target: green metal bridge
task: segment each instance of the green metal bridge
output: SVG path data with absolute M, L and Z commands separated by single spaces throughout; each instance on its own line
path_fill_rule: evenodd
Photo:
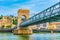
M 58 20 L 60 20 L 60 2 L 58 3 L 57 3 L 54 5 L 48 8 L 37 14 L 33 16 L 27 20 L 26 20 L 22 22 L 21 22 L 20 26 L 23 27 L 24 27 L 37 24 L 41 23 L 50 22 Z

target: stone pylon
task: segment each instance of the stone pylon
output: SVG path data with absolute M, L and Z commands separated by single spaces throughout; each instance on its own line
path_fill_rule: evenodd
M 23 22 L 23 21 L 28 19 L 29 17 L 29 10 L 25 9 L 19 9 L 18 12 L 18 27 L 15 31 L 14 29 L 14 34 L 32 34 L 32 29 L 29 29 L 29 27 L 20 27 L 20 23 Z

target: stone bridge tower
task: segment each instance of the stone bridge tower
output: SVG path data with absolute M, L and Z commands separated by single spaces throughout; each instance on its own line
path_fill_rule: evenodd
M 18 12 L 18 27 L 23 20 L 24 22 L 24 20 L 29 18 L 29 10 L 25 9 L 19 9 Z
M 31 34 L 32 32 L 31 28 L 30 30 L 29 27 L 20 27 L 20 23 L 25 20 L 29 18 L 29 10 L 25 9 L 19 9 L 18 12 L 18 25 L 17 23 L 18 27 L 15 31 L 14 29 L 14 34 Z

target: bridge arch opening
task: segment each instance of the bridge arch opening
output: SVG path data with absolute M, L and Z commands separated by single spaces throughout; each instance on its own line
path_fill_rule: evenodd
M 26 16 L 24 15 L 22 15 L 21 18 L 22 21 L 25 21 L 26 20 Z

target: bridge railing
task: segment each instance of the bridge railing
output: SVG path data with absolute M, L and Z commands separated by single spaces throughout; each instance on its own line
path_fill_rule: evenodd
M 25 26 L 26 24 L 26 26 L 30 25 L 35 22 L 40 21 L 46 19 L 47 19 L 56 15 L 60 15 L 60 2 L 50 7 L 39 13 L 33 16 L 27 20 L 22 22 L 20 25 L 21 26 Z

